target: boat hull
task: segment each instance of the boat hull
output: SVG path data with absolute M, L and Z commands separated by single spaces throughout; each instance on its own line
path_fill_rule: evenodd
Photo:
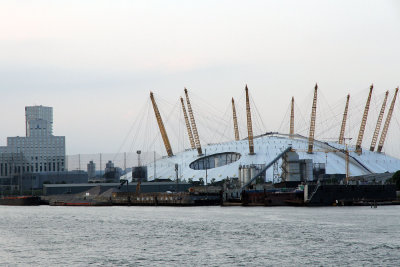
M 29 206 L 40 205 L 40 197 L 34 196 L 15 196 L 13 197 L 1 197 L 0 200 L 0 205 L 19 206 Z

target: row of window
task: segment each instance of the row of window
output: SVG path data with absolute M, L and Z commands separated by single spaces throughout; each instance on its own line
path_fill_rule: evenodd
M 27 172 L 52 172 L 63 171 L 65 170 L 63 161 L 58 161 L 56 162 L 45 162 L 41 164 L 36 163 L 31 165 L 30 164 L 22 165 L 18 165 L 6 163 L 0 163 L 0 176 L 6 176 L 14 174 L 21 174 Z
M 12 138 L 8 143 L 9 146 L 39 146 L 45 144 L 43 145 L 52 146 L 62 145 L 66 142 L 63 140 L 58 139 L 54 140 L 39 140 L 41 141 L 36 140 L 32 140 L 16 141 L 12 141 Z

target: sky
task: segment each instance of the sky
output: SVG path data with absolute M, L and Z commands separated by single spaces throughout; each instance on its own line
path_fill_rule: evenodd
M 244 108 L 244 86 L 248 85 L 257 113 L 265 128 L 259 131 L 276 131 L 286 125 L 288 104 L 293 95 L 303 115 L 303 122 L 309 120 L 313 88 L 318 83 L 321 96 L 321 110 L 328 114 L 335 109 L 335 119 L 340 117 L 347 92 L 352 95 L 355 103 L 365 103 L 369 86 L 374 83 L 374 91 L 372 112 L 376 113 L 385 90 L 390 90 L 391 95 L 400 82 L 400 3 L 396 1 L 323 1 L 319 0 L 293 1 L 288 0 L 272 1 L 128 1 L 118 0 L 54 1 L 2 0 L 0 4 L 0 145 L 6 145 L 6 136 L 21 136 L 25 134 L 24 107 L 31 105 L 53 106 L 54 110 L 54 134 L 66 136 L 66 154 L 95 153 L 111 153 L 139 149 L 141 141 L 134 132 L 142 130 L 133 123 L 145 115 L 150 91 L 154 92 L 164 116 L 172 110 L 186 86 L 193 97 L 194 106 L 204 107 L 206 102 L 224 115 L 233 96 Z M 400 103 L 395 110 L 395 119 L 388 137 L 390 146 L 387 151 L 400 157 L 397 140 L 400 114 Z M 198 131 L 204 141 L 213 142 L 211 135 L 203 128 Z M 360 113 L 358 108 L 351 127 L 358 130 Z M 148 112 L 147 123 L 155 127 L 155 118 Z M 319 135 L 336 137 L 337 129 Z M 375 122 L 371 121 L 368 129 L 373 128 Z M 129 140 L 137 138 L 135 145 Z M 237 112 L 244 114 L 243 108 Z

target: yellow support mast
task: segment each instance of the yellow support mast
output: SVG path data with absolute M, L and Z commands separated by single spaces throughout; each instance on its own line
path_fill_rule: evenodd
M 183 112 L 186 126 L 187 128 L 188 135 L 192 150 L 196 148 L 191 128 L 188 117 L 185 106 L 184 101 L 182 97 L 180 97 Z
M 380 139 L 378 146 L 377 152 L 381 152 L 385 141 L 388 130 L 390 123 L 396 100 L 399 89 L 399 87 L 397 87 L 395 91 L 394 97 L 393 97 L 390 108 L 387 115 Z
M 239 141 L 240 137 L 239 136 L 238 124 L 237 119 L 236 111 L 235 107 L 234 98 L 232 98 L 232 108 L 233 116 L 234 130 L 235 140 L 238 141 Z
M 344 142 L 344 136 L 346 124 L 348 111 L 349 104 L 350 94 L 348 94 L 347 97 L 345 108 L 343 115 L 343 117 L 341 127 L 339 139 L 339 144 L 343 144 Z
M 294 97 L 292 97 L 291 103 L 291 107 L 290 124 L 290 132 L 289 134 L 290 138 L 293 138 L 294 134 Z
M 196 124 L 195 121 L 192 109 L 189 98 L 187 89 L 185 87 L 184 89 L 188 110 L 192 128 L 194 137 L 195 143 L 198 153 L 199 156 L 202 155 L 202 150 L 200 142 Z
M 308 149 L 307 153 L 313 153 L 314 136 L 315 132 L 316 111 L 317 105 L 317 94 L 318 86 L 316 83 L 314 90 L 314 94 L 312 108 L 310 123 L 309 137 L 308 140 Z
M 247 84 L 245 88 L 246 98 L 246 103 L 247 121 L 248 135 L 249 149 L 249 153 L 250 155 L 254 155 L 254 150 L 253 135 L 252 124 L 251 115 L 250 104 L 248 90 Z
M 172 149 L 170 144 L 169 139 L 162 120 L 161 116 L 156 103 L 152 92 L 150 92 L 150 97 L 153 107 L 157 121 L 160 131 L 165 147 L 168 157 L 172 157 L 173 155 Z
M 362 147 L 361 147 L 365 129 L 366 124 L 369 110 L 372 93 L 373 89 L 373 85 L 371 85 L 367 101 L 365 107 L 363 116 L 360 128 L 356 145 L 356 153 L 361 154 L 362 152 Z
M 384 100 L 380 111 L 375 129 L 371 143 L 370 150 L 370 151 L 374 151 L 375 149 L 375 148 L 379 133 L 383 118 L 386 106 L 389 91 L 386 91 Z

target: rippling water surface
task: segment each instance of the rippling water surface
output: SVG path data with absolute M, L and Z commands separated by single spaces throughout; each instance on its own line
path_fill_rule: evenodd
M 52 207 L 48 206 L 30 207 L 14 207 L 0 206 L 0 266 L 23 266 L 27 265 L 44 266 L 62 265 L 67 266 L 187 266 L 264 266 L 272 265 L 291 266 L 307 265 L 328 266 L 351 265 L 400 266 L 400 206 L 389 206 L 372 209 L 368 207 L 329 207 L 325 208 L 259 207 L 250 208 L 238 207 Z

